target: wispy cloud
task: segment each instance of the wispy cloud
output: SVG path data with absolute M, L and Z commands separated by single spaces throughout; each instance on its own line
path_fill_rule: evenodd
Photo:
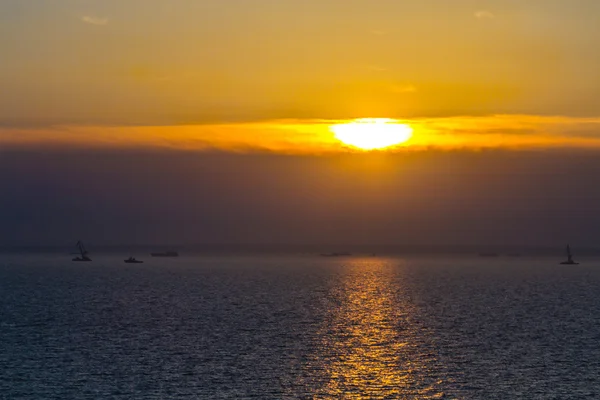
M 474 16 L 479 19 L 491 19 L 495 18 L 495 15 L 491 12 L 487 10 L 479 10 L 474 13 Z
M 80 18 L 83 22 L 94 25 L 107 25 L 109 21 L 108 18 L 103 18 L 91 16 L 84 16 Z
M 403 84 L 397 84 L 399 85 L 394 85 L 389 88 L 390 92 L 395 93 L 413 93 L 417 91 L 417 89 L 414 85 L 410 84 L 406 84 L 402 85 Z

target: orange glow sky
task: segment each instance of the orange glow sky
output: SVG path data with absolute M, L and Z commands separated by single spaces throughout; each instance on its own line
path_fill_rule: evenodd
M 596 33 L 600 2 L 593 0 L 490 0 L 484 3 L 471 0 L 377 0 L 246 0 L 233 3 L 220 0 L 128 0 L 108 0 L 33 2 L 9 0 L 0 3 L 0 45 L 3 55 L 0 74 L 0 146 L 51 145 L 97 147 L 156 147 L 316 154 L 349 151 L 334 140 L 326 126 L 341 121 L 367 117 L 396 118 L 413 126 L 415 135 L 402 149 L 447 148 L 469 148 L 596 147 L 598 138 L 600 71 L 600 37 Z

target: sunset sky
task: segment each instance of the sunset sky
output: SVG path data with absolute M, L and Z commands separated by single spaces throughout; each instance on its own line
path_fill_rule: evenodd
M 0 182 L 5 189 L 0 196 L 0 239 L 9 244 L 70 242 L 85 235 L 99 243 L 222 242 L 388 242 L 441 243 L 506 242 L 560 244 L 573 238 L 593 244 L 589 235 L 600 233 L 600 193 L 593 187 L 600 165 L 600 1 L 592 0 L 3 0 L 0 6 Z M 411 140 L 372 154 L 340 142 L 329 127 L 361 118 L 390 118 L 413 129 Z M 408 225 L 418 227 L 411 236 Z

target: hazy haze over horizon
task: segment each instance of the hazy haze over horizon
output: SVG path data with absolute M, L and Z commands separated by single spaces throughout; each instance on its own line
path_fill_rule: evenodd
M 569 242 L 592 247 L 600 234 L 599 187 L 595 184 L 600 168 L 600 161 L 595 151 L 563 151 L 529 152 L 494 151 L 474 152 L 435 152 L 403 154 L 357 154 L 341 156 L 291 156 L 267 154 L 242 155 L 217 153 L 74 151 L 36 153 L 29 151 L 4 152 L 0 160 L 0 179 L 3 183 L 3 194 L 0 198 L 0 238 L 4 244 L 60 244 L 80 238 L 106 244 L 195 243 L 351 244 L 454 245 L 560 245 Z

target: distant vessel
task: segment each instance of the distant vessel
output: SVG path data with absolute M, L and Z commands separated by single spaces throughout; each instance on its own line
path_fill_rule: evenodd
M 569 244 L 566 248 L 567 257 L 568 257 L 567 261 L 564 261 L 559 264 L 563 265 L 576 265 L 580 264 L 578 263 L 573 260 Z
M 73 258 L 72 261 L 80 261 L 78 262 L 85 261 L 93 261 L 87 256 L 88 252 L 81 241 L 78 241 L 76 245 L 79 251 L 81 256 L 79 257 Z
M 143 263 L 143 261 L 139 260 L 138 260 L 134 257 L 130 257 L 127 259 L 123 261 L 126 263 Z
M 336 257 L 351 256 L 351 253 L 345 252 L 337 253 L 339 252 L 336 252 L 332 253 L 324 253 L 320 255 L 323 257 Z
M 173 251 L 165 251 L 167 252 L 151 253 L 152 258 L 153 257 L 178 257 L 179 255 L 177 252 Z

